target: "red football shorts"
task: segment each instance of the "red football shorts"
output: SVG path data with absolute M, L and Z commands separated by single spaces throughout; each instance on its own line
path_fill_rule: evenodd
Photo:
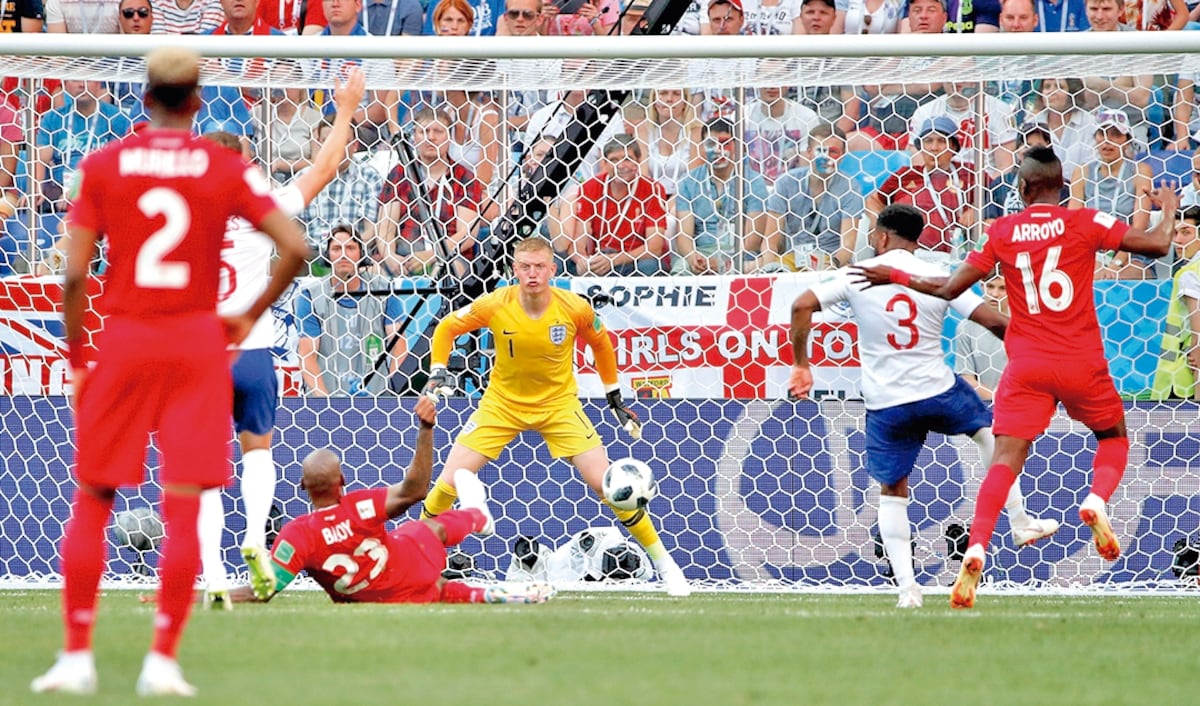
M 232 386 L 225 336 L 219 319 L 212 313 L 140 321 L 109 316 L 98 343 L 97 359 L 76 402 L 77 479 L 103 488 L 137 485 L 144 481 L 145 458 L 151 432 L 156 432 L 161 458 L 160 482 L 216 487 L 227 484 L 231 475 L 230 461 Z
M 406 603 L 430 603 L 439 601 L 441 590 L 438 583 L 446 563 L 446 547 L 429 526 L 421 521 L 409 521 L 402 524 L 390 533 L 393 543 L 393 549 L 399 556 L 390 556 L 389 566 L 402 568 L 403 576 L 394 593 L 388 596 L 387 602 Z
M 1076 361 L 1010 360 L 1002 375 L 995 396 L 993 432 L 998 435 L 1007 435 L 1031 441 L 1047 429 L 1058 402 L 1062 402 L 1069 416 L 1096 431 L 1114 427 L 1124 419 L 1124 408 L 1108 370 L 1107 363 L 1102 359 L 1094 362 Z

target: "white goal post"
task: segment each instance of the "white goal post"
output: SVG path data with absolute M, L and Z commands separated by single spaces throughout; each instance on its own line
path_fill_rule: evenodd
M 70 110 L 77 89 L 113 107 L 89 148 L 122 136 L 137 109 L 129 89 L 144 80 L 142 54 L 164 44 L 192 46 L 206 56 L 202 84 L 233 88 L 234 106 L 260 161 L 284 181 L 291 170 L 275 167 L 310 148 L 278 125 L 276 103 L 299 95 L 316 128 L 333 80 L 347 65 L 364 65 L 369 87 L 397 114 L 378 122 L 355 162 L 376 172 L 376 193 L 397 165 L 393 131 L 411 137 L 413 116 L 426 104 L 447 113 L 460 157 L 491 178 L 478 185 L 477 213 L 491 197 L 503 210 L 540 135 L 525 130 L 577 91 L 629 91 L 610 134 L 630 133 L 644 152 L 646 174 L 664 186 L 660 275 L 604 276 L 587 268 L 578 209 L 579 185 L 601 168 L 599 154 L 587 159 L 542 226 L 576 273 L 560 283 L 582 294 L 612 299 L 597 310 L 616 337 L 623 387 L 647 425 L 644 439 L 634 442 L 614 427 L 601 402 L 584 404 L 613 457 L 644 459 L 656 472 L 660 493 L 650 506 L 665 544 L 691 580 L 710 589 L 853 590 L 889 587 L 887 563 L 875 555 L 876 484 L 866 475 L 855 323 L 833 312 L 813 329 L 813 357 L 821 399 L 793 403 L 783 388 L 791 358 L 786 334 L 790 302 L 826 270 L 841 245 L 861 256 L 870 200 L 892 173 L 912 163 L 926 117 L 952 113 L 961 150 L 953 204 L 931 192 L 945 225 L 944 260 L 954 262 L 977 237 L 980 223 L 1011 205 L 998 192 L 1014 155 L 1060 93 L 1071 92 L 1086 137 L 1114 120 L 1130 134 L 1113 173 L 1127 168 L 1131 206 L 1112 197 L 1109 208 L 1130 221 L 1151 217 L 1136 191 L 1142 163 L 1152 184 L 1191 178 L 1191 147 L 1173 117 L 1184 86 L 1200 75 L 1200 33 L 1125 33 L 607 38 L 278 37 L 7 35 L 0 49 L 0 75 L 18 80 L 11 97 L 22 138 L 7 163 L 0 148 L 0 189 L 18 206 L 0 234 L 0 371 L 0 587 L 57 582 L 57 547 L 69 509 L 73 447 L 53 239 L 59 235 L 61 204 L 41 190 L 73 166 L 80 145 L 46 127 L 47 114 Z M 1176 591 L 1188 580 L 1176 577 L 1177 542 L 1200 544 L 1200 409 L 1193 400 L 1163 399 L 1154 382 L 1178 261 L 1140 263 L 1117 258 L 1097 265 L 1118 274 L 1097 286 L 1098 309 L 1114 376 L 1127 403 L 1131 464 L 1111 507 L 1123 557 L 1111 566 L 1098 557 L 1074 509 L 1086 494 L 1094 443 L 1086 429 L 1060 415 L 1035 446 L 1022 483 L 1032 513 L 1064 521 L 1051 540 L 1017 551 L 1002 519 L 988 566 L 988 578 L 1015 591 Z M 327 398 L 307 396 L 295 339 L 305 335 L 294 292 L 277 310 L 283 398 L 273 455 L 282 473 L 275 502 L 283 519 L 306 512 L 298 463 L 312 449 L 328 445 L 343 453 L 351 486 L 367 487 L 400 479 L 416 435 L 404 384 L 420 378 L 430 322 L 462 299 L 452 285 L 398 276 L 392 296 L 411 359 L 372 373 L 390 384 Z M 554 547 L 586 527 L 615 522 L 564 461 L 551 459 L 541 439 L 526 433 L 481 473 L 491 495 L 498 533 L 463 543 L 480 577 L 503 576 L 515 539 L 526 535 Z M 912 477 L 916 575 L 926 587 L 947 586 L 958 570 L 945 537 L 949 526 L 967 523 L 983 470 L 974 443 L 932 435 Z M 844 148 L 838 168 L 855 196 L 840 225 L 798 196 L 820 153 L 809 131 L 828 121 Z M 464 346 L 461 392 L 440 414 L 435 473 L 486 381 L 492 344 L 485 335 Z M 707 130 L 720 119 L 730 126 L 742 154 L 732 205 L 706 206 Z M 1109 186 L 1090 168 L 1101 157 L 1077 135 L 1080 198 L 1101 198 Z M 126 544 L 113 548 L 105 577 L 112 583 L 142 576 L 144 555 Z M 228 564 L 236 571 L 243 520 L 235 483 L 226 494 Z M 589 354 L 578 353 L 581 396 L 602 401 L 603 393 Z M 960 324 L 951 321 L 945 334 L 948 359 L 969 372 Z M 118 498 L 117 512 L 158 502 L 154 482 Z M 497 116 L 495 145 L 469 143 L 471 132 L 488 112 Z M 318 248 L 331 221 L 310 213 L 301 219 Z M 370 197 L 363 218 L 378 233 L 388 208 Z M 696 272 L 688 255 L 721 256 L 716 273 Z M 472 237 L 496 237 L 497 220 L 479 216 Z M 972 372 L 984 386 L 1003 363 L 991 359 Z M 771 113 L 769 92 L 779 88 L 790 112 Z M 941 113 L 929 108 L 952 95 L 962 100 Z M 668 89 L 679 89 L 684 106 L 669 106 Z M 834 246 L 817 238 L 817 227 L 833 232 Z M 323 274 L 318 268 L 304 286 L 315 291 Z M 48 78 L 84 83 L 59 89 Z M 386 242 L 374 256 L 386 268 Z

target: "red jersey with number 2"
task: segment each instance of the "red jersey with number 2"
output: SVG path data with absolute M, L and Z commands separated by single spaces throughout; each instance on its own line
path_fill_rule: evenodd
M 1011 320 L 1005 339 L 1006 350 L 1011 359 L 1026 357 L 1061 361 L 1085 357 L 1104 359 L 1103 346 L 1095 309 L 1093 287 L 1096 251 L 1117 250 L 1129 226 L 1110 214 L 1092 209 L 1069 209 L 1054 205 L 1036 204 L 1019 213 L 999 218 L 989 227 L 986 237 L 966 259 L 967 263 L 986 272 L 999 263 L 1007 289 Z
M 73 197 L 68 223 L 95 231 L 107 239 L 110 261 L 102 302 L 106 314 L 139 318 L 158 317 L 188 313 L 215 312 L 220 268 L 220 254 L 228 218 L 239 215 L 257 226 L 276 205 L 262 171 L 246 163 L 236 152 L 182 130 L 146 128 L 119 142 L 113 143 L 86 157 L 81 164 L 77 196 Z

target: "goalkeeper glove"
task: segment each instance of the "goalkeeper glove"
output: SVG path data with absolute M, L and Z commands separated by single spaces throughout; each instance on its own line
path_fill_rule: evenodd
M 424 389 L 423 394 L 433 402 L 438 403 L 443 399 L 450 396 L 454 390 L 449 374 L 444 366 L 433 366 L 430 371 L 427 383 Z
M 642 425 L 637 416 L 633 411 L 624 406 L 620 390 L 614 389 L 606 393 L 607 402 L 617 419 L 619 426 L 635 440 L 641 438 Z

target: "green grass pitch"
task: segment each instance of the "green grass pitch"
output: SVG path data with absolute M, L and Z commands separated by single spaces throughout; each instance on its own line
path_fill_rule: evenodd
M 283 594 L 269 605 L 239 605 L 232 613 L 195 612 L 180 655 L 187 677 L 200 688 L 200 698 L 185 703 L 235 705 L 380 704 L 449 704 L 603 706 L 787 704 L 1018 704 L 1196 704 L 1200 640 L 1200 602 L 1193 597 L 1113 596 L 988 596 L 985 588 L 974 611 L 951 611 L 944 594 L 929 594 L 921 611 L 897 611 L 891 594 L 850 595 L 702 593 L 680 600 L 653 593 L 566 592 L 542 606 L 435 606 L 332 605 L 322 593 L 298 591 Z M 7 591 L 0 594 L 0 704 L 136 704 L 132 688 L 149 638 L 151 607 L 139 603 L 137 590 L 105 591 L 96 638 L 101 693 L 95 698 L 32 695 L 28 681 L 49 667 L 61 640 L 57 591 Z

